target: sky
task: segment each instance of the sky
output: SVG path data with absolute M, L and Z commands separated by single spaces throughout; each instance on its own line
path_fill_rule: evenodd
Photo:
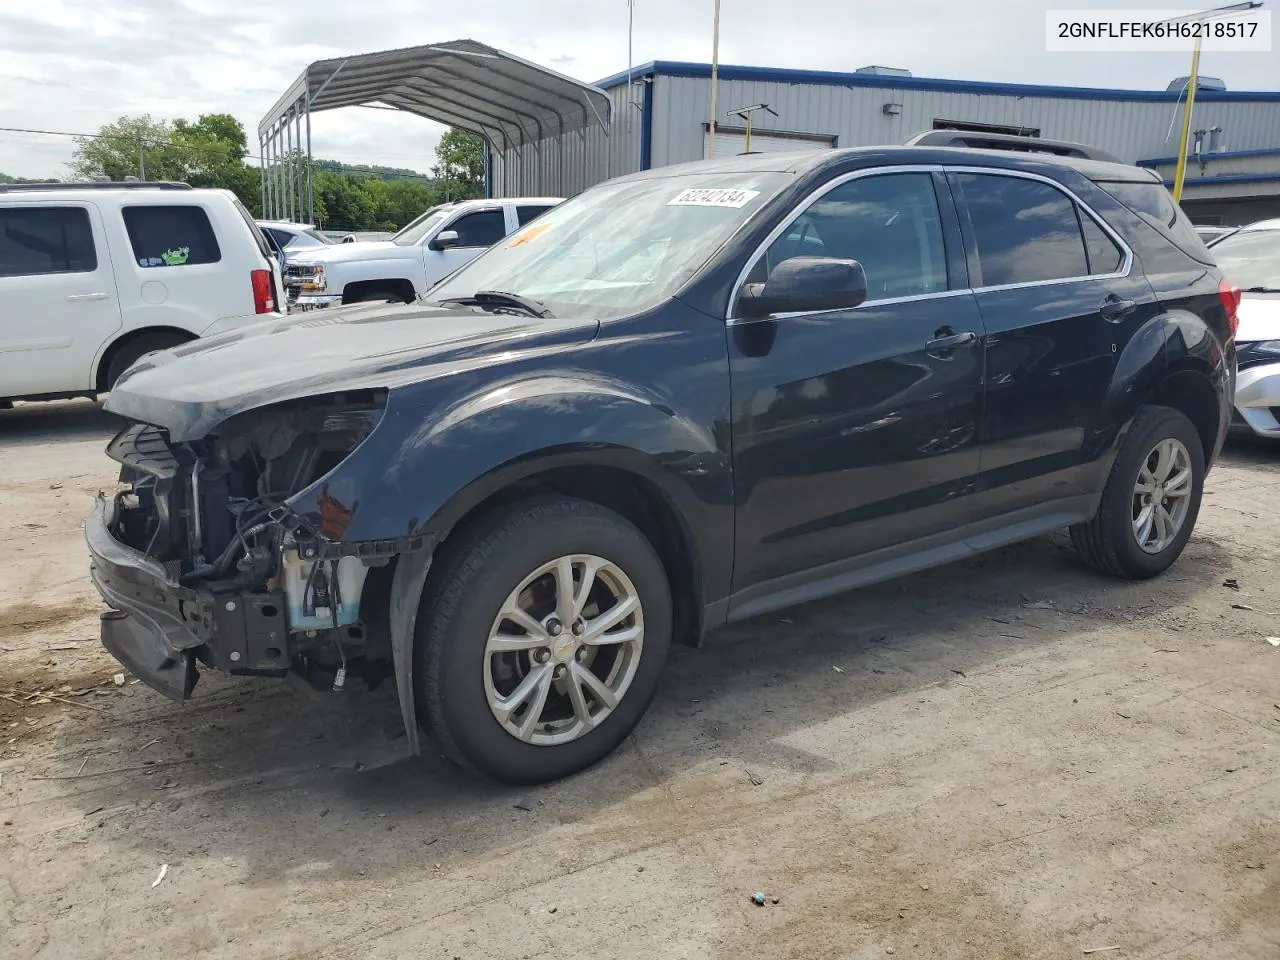
M 312 0 L 308 3 L 235 0 L 0 0 L 0 127 L 89 133 L 125 114 L 194 119 L 200 113 L 229 112 L 243 122 L 255 147 L 257 122 L 308 62 L 340 55 L 473 38 L 587 82 L 627 69 L 628 0 Z M 1009 0 L 802 0 L 722 0 L 720 62 L 842 71 L 869 64 L 905 67 L 918 76 L 991 81 L 1159 89 L 1188 70 L 1184 54 L 1111 54 L 1045 53 L 1045 9 L 1171 7 L 1177 4 L 1064 0 L 1043 4 Z M 441 126 L 412 116 L 356 108 L 314 115 L 313 154 L 333 159 L 430 170 Z M 633 62 L 658 59 L 708 62 L 711 54 L 712 0 L 634 0 Z M 0 173 L 26 177 L 63 176 L 75 145 L 68 137 L 0 132 Z M 1268 54 L 1205 53 L 1200 72 L 1225 79 L 1229 89 L 1280 90 L 1280 47 Z

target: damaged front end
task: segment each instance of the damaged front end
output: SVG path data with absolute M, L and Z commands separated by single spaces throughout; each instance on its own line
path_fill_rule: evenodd
M 419 542 L 347 542 L 341 537 L 358 504 L 344 504 L 327 494 L 323 481 L 373 433 L 386 407 L 386 390 L 360 390 L 289 402 L 236 415 L 205 437 L 177 444 L 161 427 L 139 423 L 128 426 L 109 445 L 108 454 L 122 465 L 120 487 L 112 494 L 100 494 L 86 526 L 93 579 L 112 611 L 102 617 L 102 643 L 140 679 L 175 700 L 189 697 L 198 679 L 198 665 L 235 674 L 282 677 L 295 672 L 322 689 L 342 690 L 348 676 L 359 675 L 372 685 L 390 674 L 393 659 L 389 618 L 393 557 L 425 546 Z M 294 509 L 306 490 L 307 512 Z

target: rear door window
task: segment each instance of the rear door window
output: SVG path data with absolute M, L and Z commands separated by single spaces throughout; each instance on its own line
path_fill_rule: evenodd
M 36 206 L 24 208 L 0 208 L 0 277 L 27 276 L 49 274 L 94 272 L 97 268 L 96 251 L 88 211 L 81 207 Z
M 457 247 L 489 247 L 501 240 L 506 233 L 504 212 L 500 209 L 480 211 L 462 216 L 445 229 L 457 231 L 459 238 Z
M 140 267 L 169 267 L 215 263 L 221 261 L 221 252 L 206 211 L 198 205 L 149 205 L 123 207 L 122 214 L 136 261 Z
M 1087 212 L 1078 208 L 1078 213 L 1087 251 L 1090 271 L 1091 275 L 1105 275 L 1119 272 L 1124 261 L 1124 252 L 1115 242 Z
M 547 205 L 518 205 L 516 209 L 519 226 L 522 226 L 546 212 L 551 207 Z
M 979 265 L 975 286 L 998 286 L 1088 277 L 1090 272 L 1075 202 L 1063 192 L 1041 181 L 991 174 L 959 174 L 953 176 L 960 186 L 976 245 Z

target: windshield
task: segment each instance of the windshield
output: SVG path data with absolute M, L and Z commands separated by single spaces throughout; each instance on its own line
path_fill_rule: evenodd
M 604 184 L 553 208 L 470 263 L 431 291 L 431 300 L 470 299 L 477 291 L 498 290 L 543 302 L 555 316 L 615 317 L 648 309 L 675 293 L 750 216 L 792 179 L 790 174 L 774 172 L 710 173 Z
M 428 210 L 403 228 L 391 238 L 396 243 L 400 245 L 412 245 L 417 243 L 443 221 L 446 208 L 441 205 Z
M 1211 251 L 1223 273 L 1229 281 L 1242 289 L 1280 290 L 1280 229 L 1268 230 L 1246 230 L 1227 236 L 1212 246 Z

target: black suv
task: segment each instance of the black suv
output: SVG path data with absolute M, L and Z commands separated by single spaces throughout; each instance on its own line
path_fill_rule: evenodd
M 412 749 L 421 726 L 449 758 L 503 781 L 534 782 L 565 776 L 607 755 L 633 728 L 653 696 L 672 642 L 692 644 L 721 624 L 925 568 L 1067 526 L 1085 562 L 1116 577 L 1150 578 L 1178 558 L 1196 522 L 1206 470 L 1219 450 L 1230 418 L 1237 296 L 1153 172 L 1091 159 L 922 145 L 729 158 L 653 170 L 596 186 L 539 218 L 433 289 L 430 302 L 319 312 L 207 339 L 142 359 L 115 387 L 106 408 L 133 421 L 107 448 L 125 467 L 119 492 L 101 496 L 87 525 L 93 578 L 113 611 L 103 616 L 102 643 L 143 681 L 176 699 L 190 696 L 200 665 L 237 674 L 280 677 L 294 671 L 326 689 L 394 676 Z

